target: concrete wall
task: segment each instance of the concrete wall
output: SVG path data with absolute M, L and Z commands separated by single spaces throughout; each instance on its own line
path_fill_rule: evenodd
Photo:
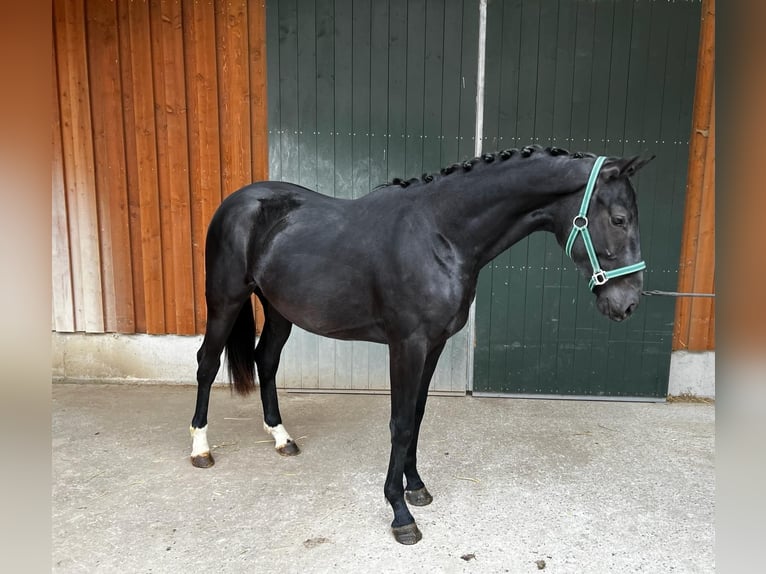
M 115 382 L 196 384 L 196 353 L 202 341 L 202 336 L 156 335 L 135 334 L 131 335 L 114 334 L 53 333 L 52 346 L 52 371 L 54 380 L 80 382 Z M 215 381 L 225 381 L 225 370 L 221 369 Z
M 92 334 L 77 333 L 73 334 L 52 333 L 52 374 L 54 380 L 74 382 L 108 382 L 196 384 L 196 354 L 203 336 Z M 677 396 L 687 394 L 702 397 L 715 397 L 715 352 L 693 352 L 680 351 L 672 353 L 668 394 Z M 222 367 L 217 377 L 216 382 L 226 381 L 225 371 Z M 293 387 L 287 381 L 286 387 Z
M 674 351 L 671 357 L 668 394 L 673 396 L 688 395 L 711 398 L 715 398 L 715 351 L 692 352 L 688 351 Z

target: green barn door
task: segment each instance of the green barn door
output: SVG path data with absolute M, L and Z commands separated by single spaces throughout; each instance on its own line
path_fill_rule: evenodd
M 534 143 L 608 155 L 657 154 L 657 158 L 635 178 L 639 202 L 643 255 L 649 267 L 645 274 L 645 289 L 675 290 L 683 218 L 686 175 L 701 4 L 696 1 L 571 1 L 508 0 L 488 2 L 484 150 L 513 147 Z M 675 301 L 669 298 L 643 297 L 636 314 L 625 323 L 613 323 L 598 313 L 585 279 L 579 275 L 550 234 L 538 233 L 509 249 L 482 271 L 477 292 L 474 391 L 490 393 L 578 395 L 624 397 L 663 397 L 667 391 Z
M 268 0 L 267 5 L 267 41 L 270 179 L 293 182 L 337 198 L 357 198 L 396 177 L 407 178 L 438 171 L 443 166 L 473 157 L 479 6 L 475 0 L 316 0 Z M 281 388 L 315 390 L 384 391 L 389 387 L 387 347 L 378 344 L 331 340 L 295 328 L 286 346 L 277 381 Z M 450 340 L 437 367 L 431 389 L 441 393 L 465 394 L 467 380 L 471 372 L 469 329 L 464 329 Z

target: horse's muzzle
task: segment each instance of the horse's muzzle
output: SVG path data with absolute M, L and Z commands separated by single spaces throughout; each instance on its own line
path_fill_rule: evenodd
M 618 322 L 625 320 L 634 312 L 639 302 L 639 292 L 634 292 L 625 293 L 618 290 L 612 290 L 607 293 L 600 293 L 597 300 L 597 306 L 600 312 L 608 317 L 612 320 Z

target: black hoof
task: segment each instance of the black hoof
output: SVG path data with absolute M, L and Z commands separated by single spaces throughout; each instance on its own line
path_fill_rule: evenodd
M 214 460 L 211 454 L 209 453 L 203 453 L 199 455 L 193 456 L 191 458 L 192 465 L 199 468 L 208 468 L 214 466 Z
M 423 488 L 415 490 L 405 492 L 405 497 L 407 502 L 412 505 L 417 506 L 425 506 L 430 504 L 433 500 L 432 496 L 424 486 Z
M 283 456 L 294 456 L 300 454 L 300 450 L 296 442 L 290 440 L 287 444 L 283 446 L 276 449 L 279 454 Z
M 397 542 L 404 545 L 411 545 L 415 544 L 422 539 L 422 534 L 414 521 L 413 523 L 398 527 L 392 527 L 392 532 Z

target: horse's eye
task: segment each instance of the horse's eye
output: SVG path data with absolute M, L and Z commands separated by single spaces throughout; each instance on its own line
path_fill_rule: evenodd
M 615 215 L 611 217 L 611 223 L 615 226 L 621 227 L 625 225 L 626 221 L 625 217 L 620 215 Z

